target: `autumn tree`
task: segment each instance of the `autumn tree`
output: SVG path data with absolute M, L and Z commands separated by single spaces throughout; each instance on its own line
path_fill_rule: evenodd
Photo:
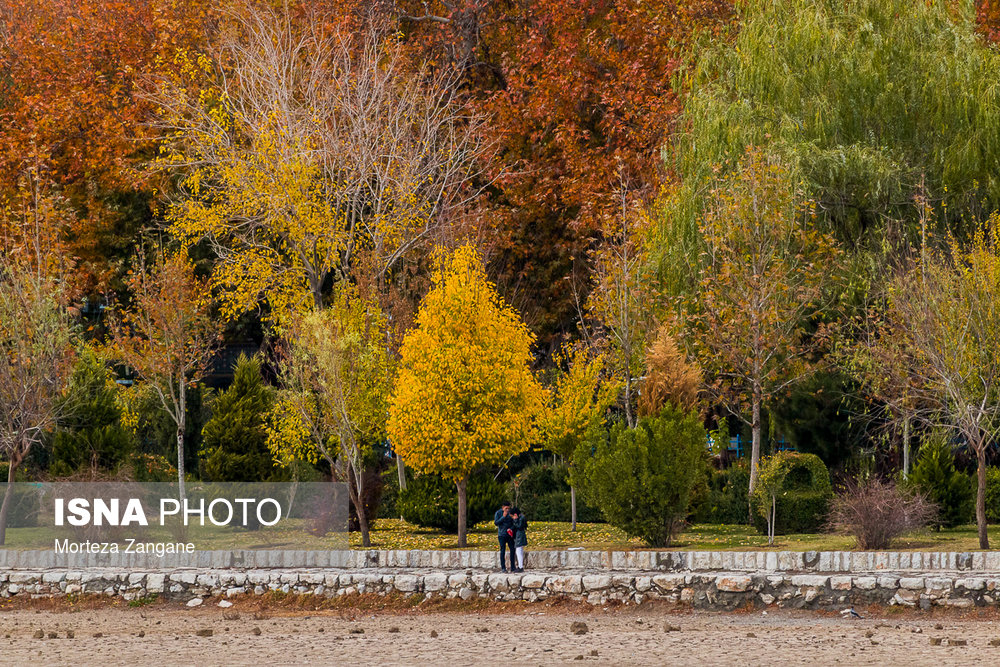
M 151 387 L 176 427 L 177 466 L 180 497 L 185 495 L 185 434 L 187 423 L 187 390 L 202 378 L 221 333 L 219 323 L 211 317 L 212 296 L 207 281 L 196 276 L 194 266 L 184 253 L 158 257 L 149 265 L 141 258 L 138 268 L 128 276 L 130 303 L 117 309 L 109 319 L 112 354 Z
M 910 270 L 896 278 L 889 289 L 884 313 L 872 313 L 884 322 L 885 344 L 893 348 L 899 340 L 912 353 L 905 355 L 873 355 L 874 360 L 886 362 L 886 373 L 909 376 L 911 389 L 922 407 L 916 416 L 926 423 L 948 427 L 969 446 L 977 458 L 977 481 L 976 514 L 980 548 L 989 549 L 985 501 L 986 487 L 986 454 L 1000 433 L 1000 329 L 1000 216 L 995 215 L 976 231 L 968 245 L 953 241 L 944 249 L 928 248 Z
M 209 41 L 220 3 L 201 0 L 6 0 L 0 10 L 0 80 L 4 81 L 0 95 L 0 191 L 17 189 L 17 180 L 26 168 L 37 168 L 59 186 L 65 199 L 67 216 L 52 222 L 63 236 L 70 256 L 78 259 L 67 280 L 91 295 L 117 283 L 121 266 L 134 247 L 136 233 L 152 219 L 153 186 L 141 172 L 141 165 L 151 157 L 156 133 L 148 124 L 153 107 L 144 96 L 148 75 L 174 70 L 176 51 L 200 47 Z
M 808 375 L 811 358 L 823 347 L 824 339 L 815 319 L 822 318 L 838 254 L 834 241 L 811 226 L 794 178 L 780 162 L 752 149 L 745 157 L 739 170 L 728 176 L 713 192 L 711 203 L 699 222 L 706 248 L 699 277 L 698 295 L 687 314 L 701 363 L 710 378 L 707 388 L 752 427 L 750 492 L 755 491 L 762 438 L 762 411 L 776 394 Z
M 472 193 L 468 185 L 483 150 L 480 116 L 460 104 L 455 76 L 445 69 L 407 70 L 398 37 L 374 21 L 357 34 L 348 26 L 307 11 L 297 20 L 289 13 L 249 7 L 233 14 L 216 51 L 189 57 L 181 76 L 162 78 L 155 98 L 160 114 L 157 125 L 166 137 L 159 165 L 180 177 L 180 191 L 171 197 L 170 229 L 186 246 L 205 242 L 216 256 L 212 283 L 220 289 L 223 316 L 231 318 L 265 304 L 273 322 L 289 320 L 311 308 L 322 308 L 328 286 L 357 272 L 380 286 L 410 251 L 442 234 L 453 211 L 466 203 Z M 191 80 L 205 82 L 192 91 Z
M 993 94 L 1000 53 L 977 37 L 973 3 L 936 0 L 914 4 L 908 0 L 857 0 L 847 3 L 752 0 L 735 4 L 738 26 L 731 39 L 714 41 L 698 51 L 696 65 L 684 74 L 691 85 L 674 139 L 665 153 L 666 167 L 678 174 L 680 186 L 664 203 L 659 220 L 656 266 L 673 288 L 694 286 L 686 267 L 703 251 L 698 238 L 699 218 L 721 176 L 736 169 L 747 146 L 758 146 L 799 170 L 805 196 L 816 203 L 816 223 L 856 253 L 871 255 L 868 265 L 877 285 L 884 258 L 917 237 L 919 220 L 910 200 L 923 182 L 941 226 L 958 231 L 971 220 L 984 217 L 1000 205 L 1000 179 L 996 178 L 1000 144 L 992 128 L 1000 122 L 1000 100 Z
M 50 201 L 46 199 L 16 207 L 0 206 L 0 225 L 2 245 L 0 249 L 0 454 L 7 460 L 7 482 L 0 508 L 0 545 L 4 544 L 7 523 L 16 471 L 34 447 L 42 443 L 46 433 L 57 426 L 68 406 L 63 396 L 72 368 L 72 331 L 65 304 L 67 297 L 64 281 L 59 279 L 60 260 L 52 251 L 51 221 L 54 217 Z
M 488 168 L 498 187 L 488 203 L 497 234 L 489 265 L 496 267 L 498 288 L 541 336 L 541 348 L 553 351 L 576 328 L 578 311 L 572 291 L 564 289 L 567 278 L 585 286 L 591 269 L 586 253 L 601 236 L 603 221 L 619 211 L 617 188 L 622 170 L 640 196 L 654 195 L 663 171 L 660 148 L 671 138 L 681 106 L 680 71 L 689 61 L 698 38 L 723 33 L 733 14 L 733 4 L 725 0 L 680 0 L 666 3 L 637 0 L 497 2 L 478 0 L 393 0 L 408 47 L 417 50 L 418 57 L 449 61 L 462 69 L 470 95 L 492 115 L 486 131 L 498 143 L 499 153 Z
M 346 483 L 358 520 L 364 546 L 371 546 L 369 520 L 365 510 L 366 472 L 370 466 L 375 444 L 385 438 L 387 403 L 395 365 L 387 343 L 388 323 L 376 300 L 362 296 L 354 285 L 344 282 L 336 286 L 329 308 L 308 312 L 290 328 L 282 372 L 284 389 L 273 416 L 268 445 L 278 461 L 286 464 L 295 458 L 315 463 L 321 459 L 330 465 L 333 481 Z
M 438 474 L 455 482 L 458 495 L 458 546 L 466 547 L 467 487 L 470 474 L 479 466 L 504 464 L 509 457 L 525 450 L 538 440 L 536 420 L 544 406 L 544 391 L 530 371 L 532 335 L 514 310 L 504 304 L 487 278 L 481 259 L 476 249 L 466 244 L 449 254 L 439 253 L 433 275 L 433 286 L 421 304 L 414 328 L 408 332 L 402 344 L 400 368 L 390 404 L 388 430 L 393 446 L 407 464 L 424 473 Z
M 622 400 L 627 423 L 633 429 L 636 423 L 634 402 L 637 378 L 641 375 L 646 338 L 652 325 L 652 311 L 649 301 L 651 295 L 645 270 L 648 259 L 645 243 L 644 229 L 648 219 L 640 205 L 631 198 L 633 194 L 623 177 L 619 184 L 617 214 L 605 221 L 604 240 L 595 252 L 592 290 L 587 303 L 588 310 L 602 326 L 608 337 L 611 349 L 608 359 L 612 372 L 622 379 Z
M 601 420 L 603 413 L 616 401 L 620 383 L 604 375 L 604 356 L 599 354 L 589 355 L 586 349 L 581 347 L 570 352 L 557 355 L 557 375 L 550 392 L 548 404 L 539 421 L 545 447 L 571 462 L 575 452 L 586 436 L 588 428 L 596 421 Z M 570 494 L 571 502 L 571 530 L 576 530 L 576 485 L 571 476 Z M 566 369 L 560 368 L 565 363 Z

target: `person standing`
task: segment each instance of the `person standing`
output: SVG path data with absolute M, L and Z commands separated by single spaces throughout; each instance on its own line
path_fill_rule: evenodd
M 511 571 L 516 571 L 514 539 L 513 520 L 510 514 L 511 505 L 509 501 L 504 501 L 500 509 L 495 513 L 494 522 L 498 529 L 498 538 L 500 550 L 500 563 L 502 572 L 507 572 L 505 557 L 509 548 L 509 553 L 510 567 Z
M 526 532 L 528 523 L 526 518 L 519 508 L 512 508 L 510 512 L 512 518 L 514 535 L 514 547 L 516 552 L 517 568 L 513 571 L 520 572 L 524 572 L 525 550 L 527 543 L 527 539 Z

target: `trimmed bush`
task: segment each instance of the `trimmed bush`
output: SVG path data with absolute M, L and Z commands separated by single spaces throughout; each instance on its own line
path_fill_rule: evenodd
M 929 435 L 921 446 L 915 466 L 907 481 L 908 486 L 921 492 L 938 507 L 938 515 L 933 527 L 938 530 L 942 527 L 953 527 L 970 523 L 974 518 L 975 487 L 971 477 L 955 468 L 954 455 L 951 447 L 944 432 L 935 431 Z
M 749 484 L 749 467 L 743 462 L 738 462 L 728 468 L 720 470 L 709 470 L 708 491 L 705 501 L 696 509 L 693 519 L 696 523 L 721 524 L 747 524 L 749 520 L 748 490 Z
M 833 493 L 828 470 L 820 458 L 814 455 L 787 451 L 777 453 L 768 460 L 781 461 L 788 467 L 776 499 L 776 517 L 774 535 L 819 532 L 826 523 L 829 506 Z M 757 530 L 766 534 L 767 528 L 767 515 L 771 510 L 770 495 L 756 493 L 751 502 L 754 524 Z
M 1000 468 L 992 466 L 987 468 L 986 477 L 986 492 L 985 496 L 987 520 L 992 523 L 996 523 L 1000 522 Z
M 531 521 L 550 521 L 569 522 L 571 518 L 571 502 L 568 464 L 546 464 L 542 463 L 529 466 L 516 475 L 508 487 L 508 498 L 525 513 Z M 582 493 L 577 493 L 577 518 L 579 522 L 603 522 L 604 518 L 598 510 L 583 502 Z
M 405 521 L 421 526 L 437 528 L 450 533 L 457 533 L 458 511 L 456 488 L 454 483 L 436 475 L 421 475 L 408 482 L 406 491 L 400 492 L 397 499 L 397 508 Z M 472 475 L 468 483 L 467 494 L 468 525 L 472 526 L 480 522 L 492 519 L 504 498 L 504 485 L 496 481 L 488 474 Z
M 594 442 L 586 442 L 578 448 L 574 462 L 581 474 L 581 490 L 589 503 L 599 507 L 609 523 L 655 547 L 669 546 L 690 512 L 691 504 L 704 480 L 707 463 L 705 430 L 696 412 L 684 413 L 668 405 L 655 417 L 642 418 L 635 429 L 628 429 L 623 423 L 613 426 L 607 438 L 600 437 Z

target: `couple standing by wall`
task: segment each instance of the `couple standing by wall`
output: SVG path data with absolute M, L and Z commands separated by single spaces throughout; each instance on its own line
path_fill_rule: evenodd
M 498 529 L 498 538 L 500 549 L 500 565 L 503 572 L 508 571 L 505 561 L 506 554 L 509 548 L 510 572 L 523 572 L 525 555 L 525 548 L 527 544 L 527 520 L 519 508 L 512 508 L 510 503 L 505 501 L 500 509 L 495 513 L 494 522 Z

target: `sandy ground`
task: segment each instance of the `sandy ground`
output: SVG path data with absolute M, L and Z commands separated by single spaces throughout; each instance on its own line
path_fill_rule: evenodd
M 498 612 L 365 612 L 346 610 L 295 613 L 207 607 L 191 609 L 166 604 L 148 607 L 57 610 L 27 608 L 0 610 L 0 662 L 7 664 L 177 664 L 226 665 L 230 664 L 479 665 L 625 664 L 630 665 L 891 664 L 940 665 L 1000 662 L 1000 647 L 988 643 L 1000 635 L 1000 622 L 994 613 L 985 617 L 882 614 L 880 618 L 845 620 L 836 615 L 784 611 L 733 613 L 683 612 L 639 608 L 584 613 L 579 610 L 541 610 L 538 605 Z M 585 622 L 588 631 L 580 636 L 569 631 L 573 621 Z M 966 640 L 966 646 L 948 646 L 949 640 Z M 942 646 L 931 645 L 931 638 L 942 638 Z M 213 636 L 197 636 L 209 629 Z M 46 638 L 34 638 L 40 630 Z

